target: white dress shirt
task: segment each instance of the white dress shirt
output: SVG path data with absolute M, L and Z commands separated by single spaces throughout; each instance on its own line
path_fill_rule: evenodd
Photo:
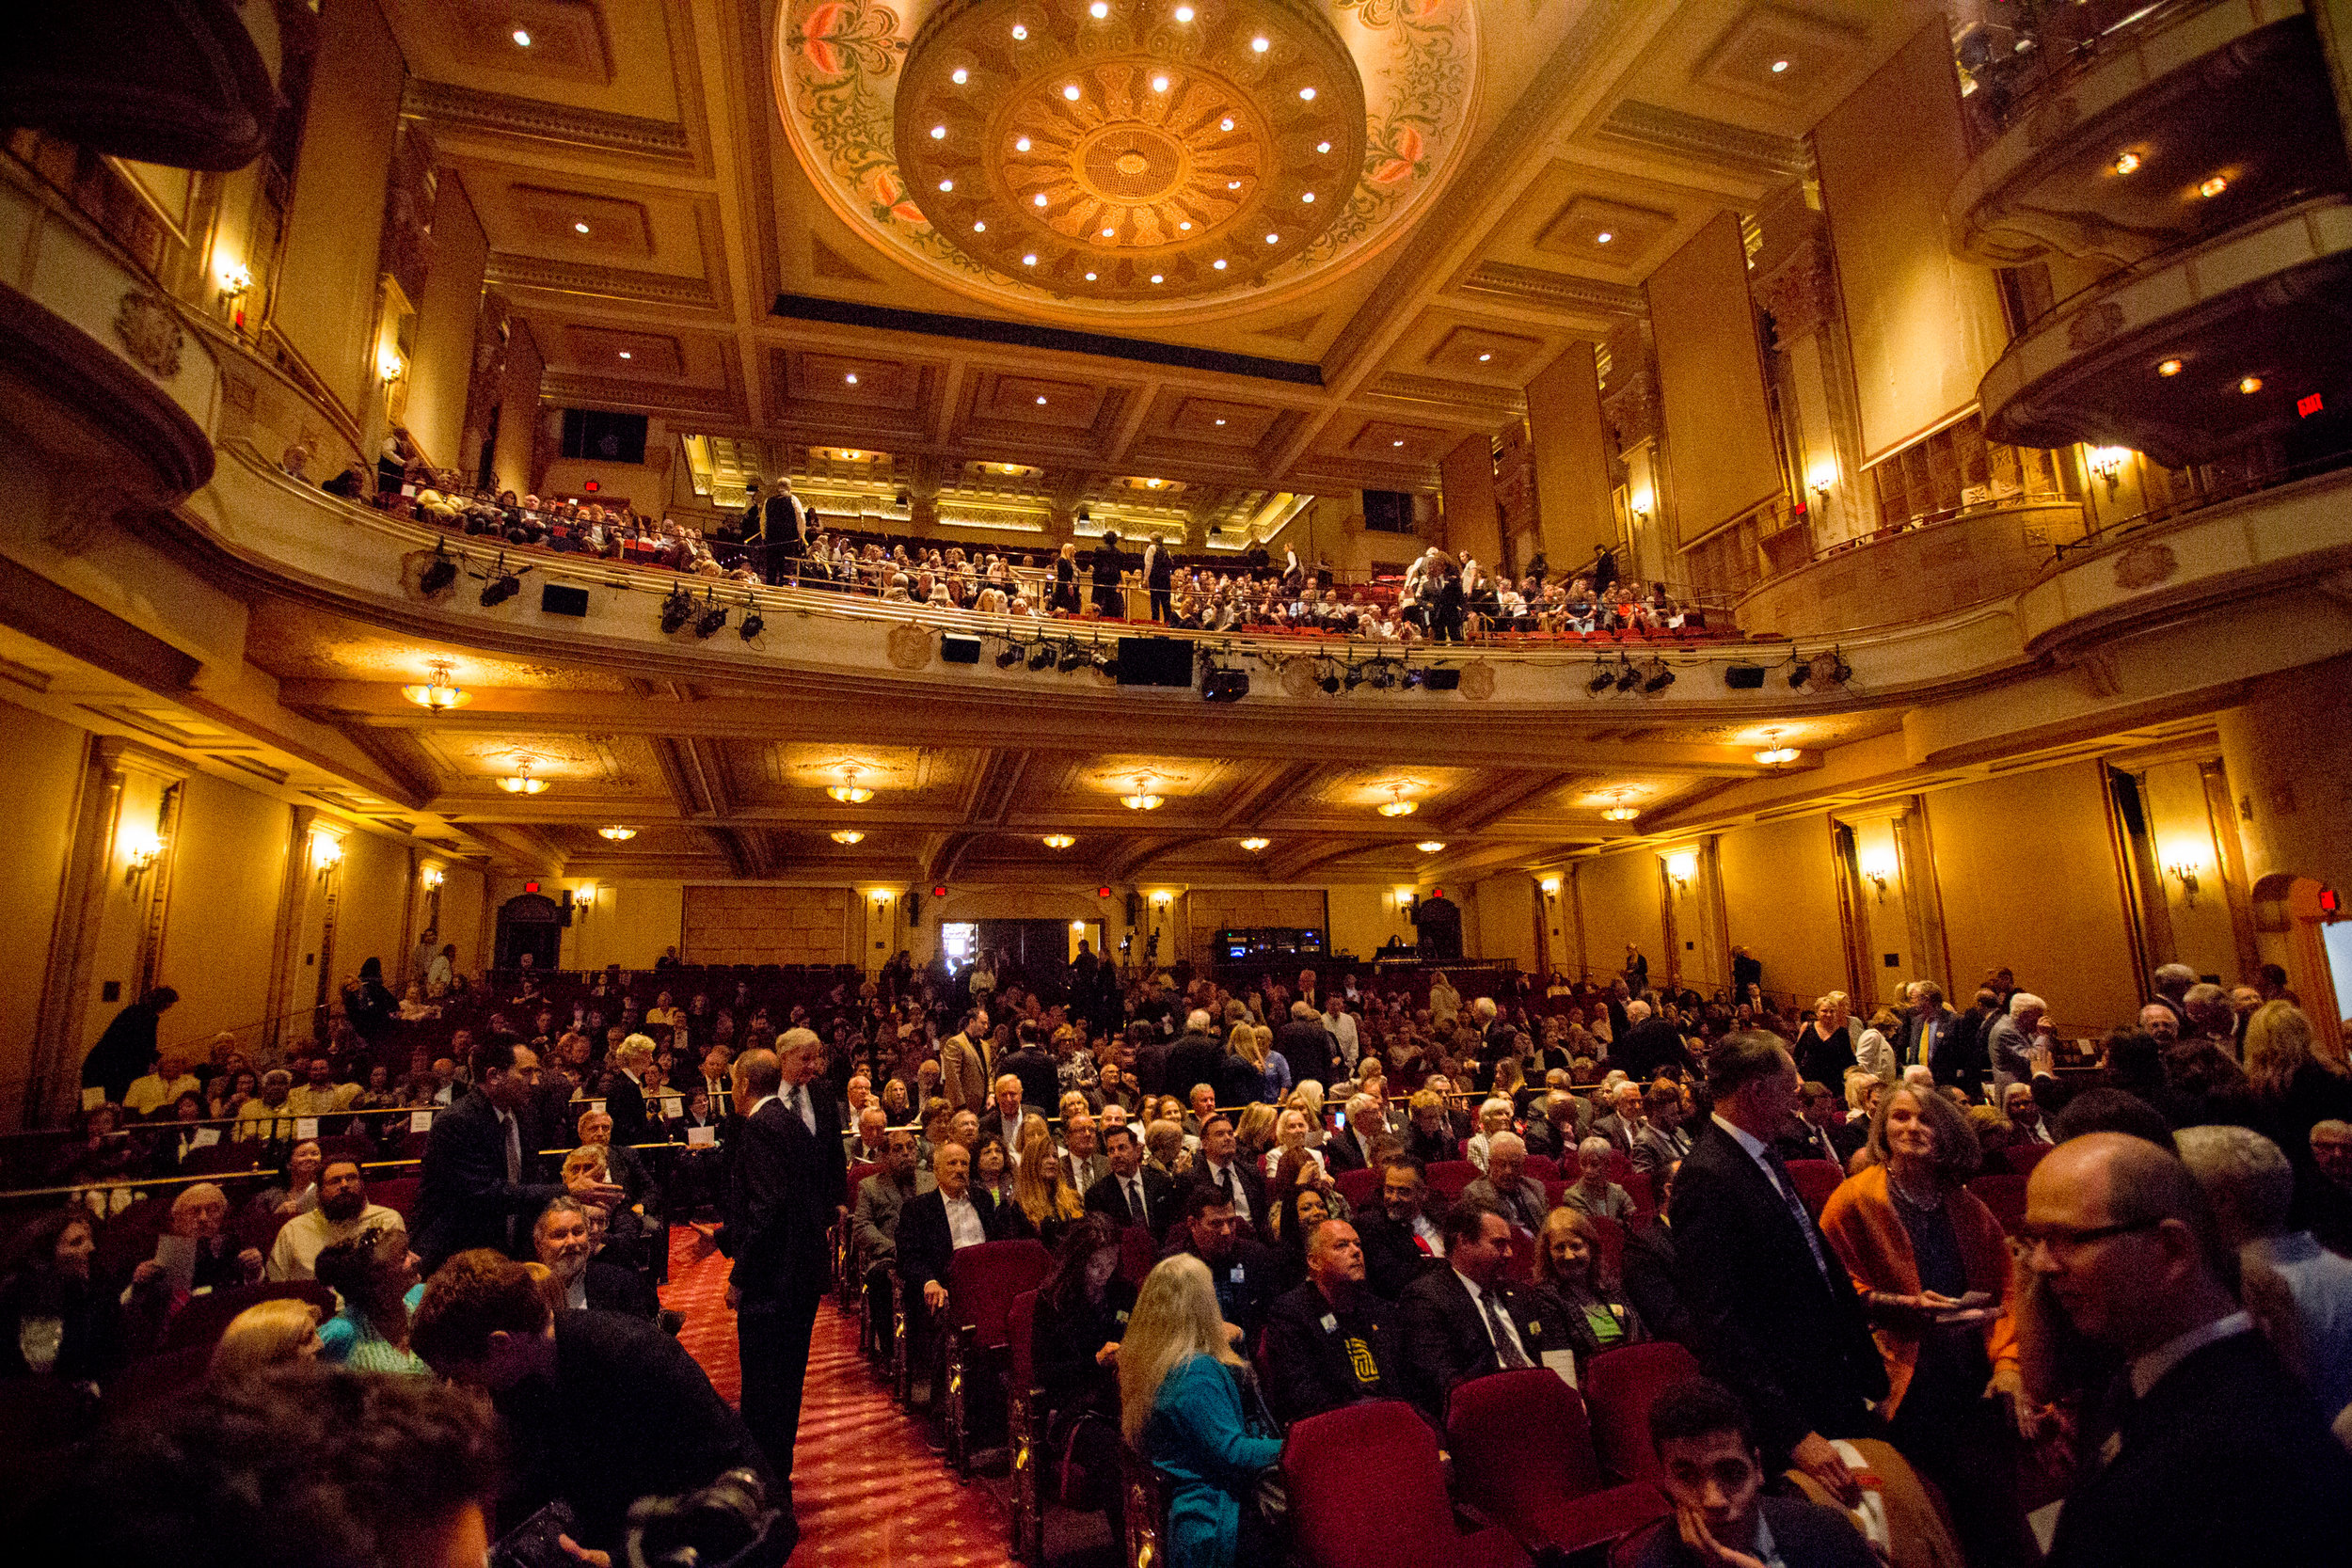
M 954 1250 L 986 1243 L 985 1226 L 967 1191 L 967 1196 L 961 1198 L 943 1198 Z
M 1512 1344 L 1528 1366 L 1541 1365 L 1536 1357 L 1528 1354 L 1516 1323 L 1507 1307 L 1499 1314 L 1490 1314 L 1486 1310 L 1485 1292 L 1478 1284 L 1456 1270 L 1455 1276 L 1460 1285 L 1470 1293 L 1481 1323 L 1486 1326 L 1490 1341 L 1495 1338 L 1495 1323 L 1499 1315 L 1504 1332 L 1509 1336 Z
M 2128 1370 L 2135 1396 L 2144 1400 L 2161 1379 L 2195 1352 L 2222 1339 L 2253 1331 L 2255 1325 L 2249 1312 L 2240 1310 L 2186 1332 L 2133 1360 Z

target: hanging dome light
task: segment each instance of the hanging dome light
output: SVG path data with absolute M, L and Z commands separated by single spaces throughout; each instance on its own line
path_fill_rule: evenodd
M 499 788 L 512 794 L 535 795 L 543 792 L 548 787 L 548 781 L 532 776 L 532 759 L 519 756 L 516 761 L 514 773 L 497 778 Z
M 1151 790 L 1156 776 L 1147 772 L 1136 776 L 1136 791 L 1120 797 L 1120 803 L 1128 809 L 1136 811 L 1154 811 L 1164 804 L 1164 797 Z
M 1380 815 L 1391 817 L 1399 817 L 1411 815 L 1418 810 L 1418 801 L 1406 799 L 1404 794 L 1405 784 L 1393 784 L 1390 786 L 1392 799 L 1377 807 Z
M 1445 841 L 1431 840 L 1420 841 L 1416 846 L 1417 850 L 1425 853 L 1438 853 L 1447 847 Z
M 1270 843 L 1269 839 L 1263 837 L 1249 837 L 1239 840 L 1240 847 L 1246 850 L 1254 853 L 1266 848 Z
M 1797 760 L 1801 753 L 1799 748 L 1776 743 L 1755 753 L 1755 759 L 1758 764 L 1769 767 L 1776 766 Z M 1767 731 L 1766 739 L 1777 742 L 1778 731 Z
M 854 766 L 842 769 L 844 783 L 829 787 L 826 792 L 831 799 L 841 803 L 862 803 L 871 799 L 874 793 L 872 789 L 858 785 L 856 781 L 863 770 Z
M 862 841 L 866 834 L 860 831 L 849 829 L 834 831 L 830 835 L 833 841 L 840 844 L 852 846 Z
M 429 666 L 430 679 L 424 683 L 403 686 L 402 694 L 412 703 L 436 712 L 443 712 L 469 704 L 473 695 L 454 684 L 450 662 L 437 659 Z
M 618 843 L 627 841 L 636 836 L 639 831 L 634 828 L 621 825 L 608 825 L 597 829 L 599 835 L 610 841 Z
M 1062 849 L 1070 847 L 1076 842 L 1073 835 L 1056 832 L 1043 835 L 1041 841 L 1044 847 L 1054 849 Z
M 1629 805 L 1619 804 L 1607 809 L 1602 813 L 1604 819 L 1613 822 L 1622 822 L 1634 820 L 1640 814 L 1638 808 Z

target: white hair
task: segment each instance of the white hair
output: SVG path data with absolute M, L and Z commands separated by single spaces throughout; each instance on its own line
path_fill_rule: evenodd
M 1211 1025 L 1211 1016 L 1207 1009 L 1197 1009 L 1189 1013 L 1186 1020 L 1187 1029 L 1196 1033 L 1206 1033 Z
M 1510 1100 L 1501 1097 L 1490 1097 L 1481 1103 L 1480 1112 L 1482 1119 L 1489 1112 L 1500 1111 L 1507 1117 L 1513 1113 L 1514 1105 Z
M 1607 1139 L 1600 1136 L 1595 1135 L 1586 1137 L 1578 1146 L 1577 1151 L 1580 1158 L 1587 1153 L 1595 1153 L 1606 1159 L 1610 1153 L 1613 1147 Z
M 1907 1086 L 1931 1091 L 1935 1087 L 1931 1070 L 1926 1064 L 1912 1064 L 1902 1069 L 1901 1082 Z
M 1474 1016 L 1484 1020 L 1492 1020 L 1496 1015 L 1497 1009 L 1496 1005 L 1491 998 L 1482 996 L 1474 1000 L 1471 1005 L 1471 1010 Z
M 2043 999 L 2034 994 L 2021 990 L 2012 995 L 2008 1006 L 2008 1016 L 2013 1020 L 2029 1011 L 2047 1011 L 2047 1006 Z
M 1651 1016 L 1652 1009 L 1646 1002 L 1636 999 L 1628 1002 L 1624 1009 L 1629 1024 L 1642 1022 Z
M 1345 1104 L 1345 1112 L 1352 1120 L 1359 1121 L 1366 1113 L 1378 1114 L 1380 1108 L 1377 1101 L 1368 1094 L 1359 1093 L 1349 1098 Z
M 1487 1150 L 1490 1159 L 1497 1154 L 1515 1154 L 1525 1157 L 1526 1148 L 1523 1139 L 1517 1133 L 1502 1132 L 1491 1135 L 1488 1140 Z

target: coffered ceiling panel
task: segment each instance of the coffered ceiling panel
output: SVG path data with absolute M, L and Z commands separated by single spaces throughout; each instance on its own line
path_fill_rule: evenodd
M 730 794 L 740 804 L 843 812 L 844 825 L 852 825 L 860 806 L 876 811 L 914 806 L 945 810 L 960 809 L 975 763 L 975 753 L 923 748 L 851 746 L 818 743 L 775 742 L 729 744 L 723 752 Z M 835 786 L 871 789 L 874 795 L 865 803 L 834 802 L 825 792 Z
M 1639 283 L 1718 210 L 1722 198 L 1565 160 L 1552 160 L 1531 183 L 1524 198 L 1493 233 L 1485 259 L 1512 265 L 1629 284 Z
M 659 791 L 660 773 L 647 737 L 628 735 L 569 735 L 467 729 L 427 735 L 424 749 L 438 766 L 453 793 L 494 792 L 496 778 L 524 770 L 554 787 L 574 786 L 605 795 Z
M 621 115 L 675 121 L 679 113 L 669 19 L 671 8 L 660 0 L 385 0 L 385 9 L 413 72 L 423 78 L 516 97 L 530 97 Z

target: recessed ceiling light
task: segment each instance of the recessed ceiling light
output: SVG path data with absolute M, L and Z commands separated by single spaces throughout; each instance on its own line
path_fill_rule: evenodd
M 1037 405 L 1043 406 L 1047 404 L 1047 397 L 1041 395 L 1036 397 L 1035 402 Z
M 1193 7 L 1188 5 L 1181 5 L 1175 8 L 1173 14 L 1176 21 L 1180 23 L 1190 23 L 1194 18 L 1196 13 Z
M 1392 440 L 1392 447 L 1401 448 L 1405 446 L 1406 442 L 1402 439 Z
M 618 352 L 618 357 L 625 360 L 631 359 L 633 356 L 631 351 L 623 350 Z
M 1180 222 L 1179 226 L 1180 231 L 1188 232 L 1193 227 L 1192 223 L 1188 220 Z
M 2237 386 L 2241 394 L 2251 395 L 2258 392 L 2263 388 L 2264 383 L 2261 377 L 2249 375 L 2241 379 Z
M 1043 835 L 1041 842 L 1047 847 L 1057 849 L 1068 848 L 1076 843 L 1074 836 L 1065 833 L 1057 832 Z
M 1221 119 L 1219 129 L 1224 132 L 1232 132 L 1234 128 L 1235 122 L 1230 116 Z
M 1227 262 L 1225 259 L 1220 258 L 1214 261 L 1212 264 L 1214 269 L 1218 270 L 1225 270 L 1227 266 Z
M 1425 840 L 1418 842 L 1415 847 L 1419 851 L 1426 853 L 1435 853 L 1442 851 L 1446 847 L 1445 841 L 1430 840 Z
M 1316 96 L 1316 88 L 1311 86 L 1299 88 L 1298 95 L 1302 101 L 1312 102 Z
M 2159 375 L 2168 377 L 2177 375 L 2185 366 L 2181 358 L 2171 357 L 2159 362 L 2156 369 Z
M 848 846 L 853 846 L 862 841 L 866 835 L 858 830 L 836 830 L 829 835 L 834 842 Z
M 1102 237 L 1106 239 L 1115 238 L 1116 234 L 1116 228 L 1105 228 L 1101 231 Z
M 512 33 L 512 38 L 516 46 L 527 49 L 532 46 L 532 39 L 527 30 L 517 27 Z
M 1331 144 L 1327 141 L 1318 142 L 1316 149 L 1317 152 L 1327 154 L 1331 149 Z
M 1025 254 L 1022 260 L 1025 265 L 1035 265 L 1038 259 L 1035 253 Z
M 1033 204 L 1039 207 L 1045 207 L 1048 203 L 1048 196 L 1041 191 L 1033 196 Z
M 846 385 L 854 386 L 858 384 L 859 378 L 855 372 L 847 372 L 844 377 Z
M 2117 157 L 2111 166 L 2112 171 L 2119 176 L 2131 174 L 2140 167 L 2142 161 L 2139 155 L 2135 152 L 2125 151 Z
M 1011 36 L 1017 40 L 1025 40 L 1027 36 L 1027 30 L 1025 24 L 1016 23 L 1011 28 Z
M 976 220 L 973 226 L 973 232 L 985 232 L 986 226 L 984 221 Z
M 2209 198 L 2218 197 L 2227 189 L 2228 182 L 2222 175 L 2215 175 L 2201 182 L 2198 188 L 2200 196 Z
M 1238 191 L 1242 186 L 1242 182 L 1238 180 L 1232 180 L 1228 182 L 1227 189 L 1230 191 Z
M 946 128 L 943 123 L 931 128 L 930 135 L 933 139 L 944 139 L 946 134 Z
M 575 221 L 574 228 L 576 232 L 582 235 L 590 234 L 590 225 L 584 221 Z
M 1094 0 L 1089 8 L 1091 16 L 1099 20 L 1106 18 L 1109 11 L 1109 8 L 1105 0 Z
M 600 835 L 613 842 L 625 842 L 637 835 L 638 830 L 632 827 L 615 824 L 600 827 L 597 831 Z
M 1224 418 L 1219 418 L 1215 420 L 1216 425 L 1219 426 L 1223 426 L 1228 422 Z
M 1266 52 L 1270 46 L 1268 39 L 1261 36 L 1251 39 L 1251 48 L 1253 52 L 1262 53 Z
M 955 69 L 951 75 L 952 82 L 957 85 L 964 85 L 968 80 L 968 72 L 967 69 L 960 67 Z
M 1169 86 L 1169 78 L 1165 75 L 1156 75 L 1150 79 L 1152 91 L 1159 92 L 1164 92 L 1168 90 Z
M 1479 362 L 1484 363 L 1490 361 L 1492 357 L 1491 352 L 1482 353 L 1478 356 Z
M 1029 138 L 1024 136 L 1017 139 L 1015 143 L 1015 151 L 1020 152 L 1027 152 L 1032 146 Z
M 1163 280 L 1163 275 L 1155 274 L 1150 276 L 1150 281 L 1154 284 L 1160 284 Z
M 1770 67 L 1773 74 L 1785 73 L 1790 67 L 1790 61 L 1785 58 L 1774 60 Z
M 954 182 L 950 179 L 940 182 L 938 188 L 942 193 L 952 192 L 954 185 Z
M 1262 850 L 1269 846 L 1270 840 L 1263 837 L 1252 837 L 1239 840 L 1240 847 L 1252 853 Z
M 1062 89 L 1062 94 L 1065 100 L 1074 102 L 1080 98 L 1082 90 L 1079 86 L 1073 83 L 1065 85 Z
M 1305 203 L 1312 203 L 1315 199 L 1315 194 L 1311 191 L 1303 193 L 1300 199 Z
M 1279 243 L 1279 233 L 1270 232 L 1265 235 L 1265 243 L 1269 245 L 1274 245 Z
M 1097 274 L 1093 272 L 1089 272 L 1084 275 L 1086 281 L 1093 281 L 1097 279 Z

